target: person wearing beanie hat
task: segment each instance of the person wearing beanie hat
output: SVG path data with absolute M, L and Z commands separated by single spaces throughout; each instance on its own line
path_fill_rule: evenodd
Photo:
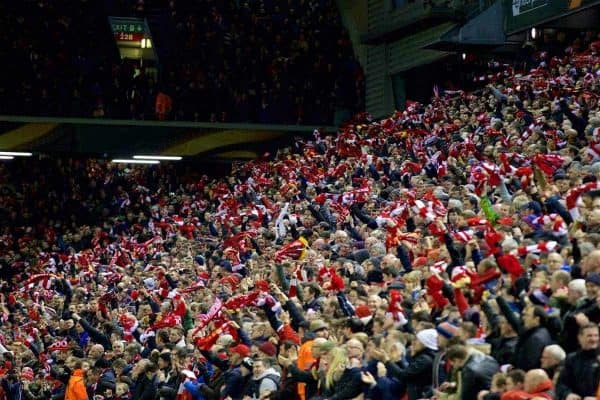
M 353 260 L 360 264 L 361 264 L 366 260 L 370 258 L 370 254 L 368 249 L 362 249 L 355 251 L 352 255 Z
M 262 356 L 271 357 L 275 357 L 277 353 L 277 349 L 276 347 L 273 343 L 269 341 L 266 341 L 264 342 L 258 346 L 258 351 L 263 354 L 261 354 Z
M 444 337 L 446 339 L 450 339 L 458 334 L 459 330 L 459 327 L 449 322 L 445 321 L 437 325 L 436 329 L 439 335 Z
M 590 273 L 585 277 L 586 287 L 590 286 L 587 284 L 595 285 L 593 286 L 600 287 L 600 274 L 598 273 Z M 591 294 L 589 292 L 589 288 L 588 290 L 588 296 L 589 298 Z M 590 297 L 594 297 L 596 296 L 592 296 Z
M 437 340 L 439 350 L 435 355 L 433 363 L 433 389 L 439 388 L 442 383 L 446 382 L 449 376 L 450 372 L 449 366 L 446 359 L 446 350 L 450 344 L 450 340 L 453 338 L 459 339 L 460 331 L 458 326 L 451 322 L 443 321 L 436 328 L 438 333 Z
M 378 268 L 374 268 L 374 269 L 369 270 L 367 274 L 367 283 L 370 284 L 380 284 L 384 282 L 382 270 Z
M 435 329 L 425 329 L 418 332 L 416 336 L 419 342 L 426 348 L 435 351 L 439 350 L 438 349 L 437 339 L 438 333 Z
M 371 312 L 368 306 L 366 305 L 361 305 L 355 308 L 355 315 L 362 320 L 365 318 L 367 318 L 371 317 Z
M 415 400 L 429 397 L 432 390 L 433 366 L 433 362 L 438 348 L 437 341 L 438 335 L 436 329 L 425 329 L 418 332 L 415 340 L 412 341 L 411 350 L 411 361 L 405 369 L 400 369 L 396 363 L 392 361 L 385 362 L 385 365 L 391 377 L 406 381 L 406 391 L 409 400 Z

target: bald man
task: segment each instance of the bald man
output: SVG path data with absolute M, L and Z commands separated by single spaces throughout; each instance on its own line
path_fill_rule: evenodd
M 527 372 L 525 376 L 524 385 L 524 390 L 533 396 L 551 399 L 553 398 L 553 391 L 552 393 L 553 384 L 546 372 L 542 369 L 535 369 Z
M 552 389 L 553 385 L 545 371 L 541 369 L 534 369 L 526 372 L 523 388 L 523 390 L 510 390 L 504 393 L 501 398 L 503 400 L 530 399 L 534 398 L 551 400 L 554 398 Z

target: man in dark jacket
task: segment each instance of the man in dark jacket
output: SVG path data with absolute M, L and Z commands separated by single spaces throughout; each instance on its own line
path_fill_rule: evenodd
M 519 333 L 519 338 L 516 346 L 514 359 L 512 364 L 517 368 L 527 371 L 531 369 L 538 369 L 541 365 L 541 355 L 545 347 L 553 343 L 550 333 L 544 325 L 547 319 L 547 315 L 544 309 L 538 306 L 529 306 L 525 308 L 522 314 L 522 320 L 512 311 L 504 298 L 498 296 L 497 301 L 499 307 L 509 323 Z
M 600 364 L 598 360 L 600 339 L 598 326 L 594 324 L 589 324 L 582 327 L 578 336 L 578 340 L 581 348 L 577 351 L 568 355 L 565 361 L 565 365 L 560 375 L 557 387 L 557 398 L 561 400 L 580 400 L 590 396 L 595 398 L 600 379 Z
M 458 381 L 457 390 L 458 398 L 462 400 L 476 400 L 479 392 L 490 388 L 493 375 L 499 371 L 499 365 L 495 359 L 465 345 L 456 345 L 449 348 L 447 352 L 447 359 L 452 363 L 453 368 L 457 370 Z
M 157 376 L 158 366 L 154 363 L 148 360 L 142 360 L 139 362 L 146 361 L 143 365 L 143 371 L 138 376 L 135 382 L 135 387 L 132 394 L 132 400 L 154 400 L 158 387 L 158 383 Z
M 515 350 L 518 340 L 518 335 L 506 318 L 495 312 L 488 302 L 482 302 L 481 306 L 487 318 L 492 331 L 486 336 L 486 341 L 491 344 L 491 355 L 498 361 L 500 365 L 510 364 L 514 358 Z
M 418 332 L 416 336 L 418 338 L 412 343 L 411 352 L 411 361 L 406 368 L 402 368 L 396 363 L 388 360 L 385 364 L 390 377 L 396 378 L 402 382 L 406 382 L 406 390 L 409 400 L 414 400 L 422 398 L 431 390 L 433 370 L 433 363 L 438 346 L 437 343 L 438 332 L 434 329 L 425 329 Z
M 225 382 L 221 390 L 221 398 L 225 398 L 229 397 L 233 400 L 238 400 L 242 399 L 246 391 L 247 386 L 248 386 L 252 375 L 253 359 L 248 356 L 241 361 L 240 365 L 224 373 L 224 379 Z
M 107 390 L 114 393 L 116 386 L 116 377 L 114 371 L 111 367 L 109 362 L 103 359 L 99 359 L 95 364 L 93 368 L 92 373 L 94 385 L 96 394 L 104 394 Z
M 93 341 L 103 346 L 104 350 L 112 350 L 112 344 L 110 338 L 110 331 L 108 334 L 103 332 L 96 328 L 85 319 L 74 313 L 72 317 L 75 322 L 79 323 L 88 334 Z M 107 332 L 112 326 L 110 323 L 103 324 L 103 326 Z

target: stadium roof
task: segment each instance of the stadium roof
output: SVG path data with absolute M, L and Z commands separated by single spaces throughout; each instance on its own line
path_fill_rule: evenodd
M 136 154 L 172 155 L 221 159 L 240 159 L 255 158 L 271 147 L 275 148 L 286 142 L 291 143 L 294 137 L 309 135 L 316 129 L 335 132 L 337 128 L 333 127 L 214 123 L 145 121 L 127 120 L 82 119 L 0 116 L 0 151 L 30 151 L 35 153 L 111 157 L 129 157 Z

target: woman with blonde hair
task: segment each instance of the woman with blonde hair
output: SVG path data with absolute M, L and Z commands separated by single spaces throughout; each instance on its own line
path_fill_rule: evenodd
M 360 368 L 352 365 L 348 356 L 346 349 L 342 347 L 336 347 L 329 352 L 322 360 L 326 363 L 324 379 L 321 379 L 319 383 L 320 388 L 321 398 L 329 400 L 339 400 L 352 399 L 363 393 L 363 385 L 361 379 Z

